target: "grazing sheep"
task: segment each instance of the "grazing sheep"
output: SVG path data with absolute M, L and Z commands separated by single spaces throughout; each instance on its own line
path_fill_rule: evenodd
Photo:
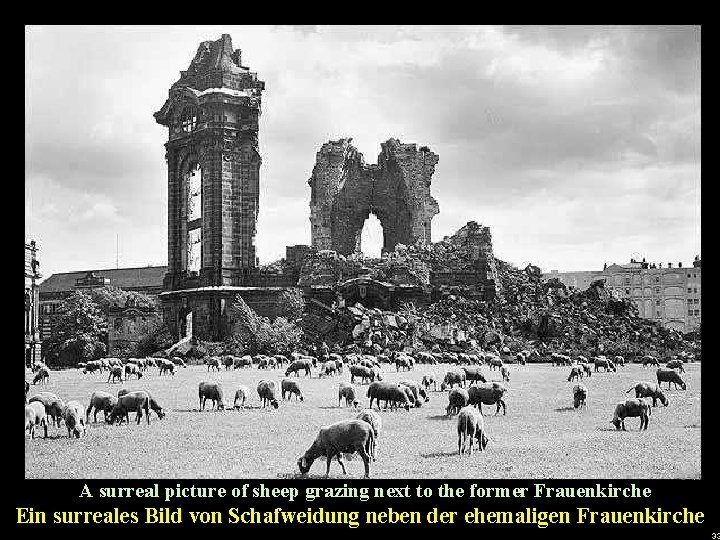
M 613 360 L 616 365 L 624 367 L 625 365 L 625 360 L 623 356 L 617 355 L 615 356 L 614 356 Z
M 473 442 L 477 438 L 478 447 L 481 452 L 485 450 L 489 441 L 484 432 L 484 421 L 482 416 L 473 406 L 466 406 L 461 408 L 458 414 L 457 430 L 458 436 L 458 454 L 461 455 L 465 452 L 468 436 L 469 438 L 469 454 L 472 455 L 473 451 Z
M 391 404 L 391 408 L 399 405 L 409 411 L 410 407 L 411 401 L 405 391 L 405 386 L 392 383 L 375 381 L 368 386 L 367 396 L 370 400 L 369 408 L 372 408 L 373 399 L 377 401 L 378 411 L 380 408 L 380 400 L 384 401 L 386 409 L 389 402 Z
M 91 360 L 86 362 L 83 368 L 83 374 L 92 373 L 97 371 L 102 373 L 103 369 L 103 365 L 100 360 Z
M 245 408 L 245 403 L 248 398 L 250 394 L 250 390 L 244 385 L 240 385 L 237 389 L 235 394 L 233 406 L 234 409 L 241 408 Z
M 321 456 L 325 456 L 327 460 L 326 478 L 329 474 L 330 464 L 333 458 L 336 458 L 342 469 L 344 474 L 348 474 L 342 459 L 342 454 L 351 454 L 357 452 L 362 458 L 365 469 L 365 478 L 369 478 L 370 470 L 370 456 L 374 449 L 375 435 L 373 428 L 369 423 L 363 420 L 354 419 L 341 421 L 330 425 L 321 427 L 319 433 L 311 446 L 297 461 L 300 472 L 304 475 L 309 471 L 314 461 Z
M 491 382 L 493 383 L 482 384 L 468 389 L 468 405 L 476 405 L 481 415 L 483 414 L 482 405 L 496 405 L 496 416 L 502 406 L 503 415 L 506 415 L 506 405 L 503 398 L 507 390 L 500 382 Z
M 636 398 L 617 403 L 615 410 L 613 419 L 611 422 L 617 430 L 627 431 L 624 421 L 625 417 L 640 417 L 640 430 L 647 430 L 649 422 L 649 416 L 652 412 L 649 404 L 641 399 Z
M 329 376 L 337 374 L 337 366 L 334 360 L 329 360 L 321 365 L 319 372 L 319 377 Z
M 427 402 L 430 400 L 427 394 L 422 386 L 416 382 L 412 380 L 403 380 L 398 383 L 406 386 L 411 389 L 413 396 L 413 400 L 415 404 L 415 407 L 419 407 L 422 405 L 422 401 Z
M 339 402 L 338 405 L 340 408 L 343 398 L 347 406 L 357 407 L 359 403 L 357 400 L 355 388 L 347 383 L 342 382 L 339 383 L 338 398 Z
M 469 396 L 468 391 L 462 388 L 451 389 L 448 395 L 449 404 L 446 409 L 446 413 L 449 417 L 459 412 L 461 409 L 469 404 Z
M 39 402 L 33 402 L 25 406 L 25 430 L 28 431 L 33 439 L 35 435 L 35 428 L 38 424 L 44 429 L 44 438 L 47 438 L 48 424 L 44 405 Z
M 368 368 L 359 364 L 355 364 L 350 366 L 349 370 L 351 375 L 351 379 L 350 380 L 351 384 L 355 382 L 355 377 L 359 377 L 364 384 L 368 379 L 371 382 L 375 381 L 376 375 L 375 371 Z
M 172 357 L 171 362 L 175 365 L 181 367 L 186 368 L 187 366 L 186 362 L 181 358 L 177 356 L 173 356 L 175 357 Z
M 660 367 L 660 365 L 658 359 L 650 355 L 646 355 L 642 357 L 642 364 L 645 369 L 648 365 L 659 367 Z
M 228 355 L 226 355 L 222 357 L 222 363 L 227 371 L 228 371 L 233 368 L 234 361 L 232 356 Z
M 159 419 L 163 419 L 166 415 L 163 408 L 159 405 L 150 392 L 146 390 L 142 391 L 148 395 L 149 399 L 149 405 L 150 409 L 154 411 L 157 415 Z M 117 397 L 119 398 L 131 392 L 126 389 L 122 389 L 118 391 Z
M 674 384 L 676 389 L 678 385 L 684 390 L 686 390 L 686 383 L 682 379 L 678 373 L 672 369 L 664 368 L 658 368 L 656 372 L 657 381 L 659 386 L 663 382 L 668 382 L 668 390 L 670 387 L 670 383 Z
M 579 363 L 578 365 L 581 367 L 584 373 L 587 377 L 591 377 L 592 373 L 592 369 L 588 363 Z
M 576 367 L 572 367 L 570 373 L 568 377 L 568 382 L 572 382 L 574 380 L 580 380 L 583 378 L 584 372 L 580 367 L 574 366 Z
M 379 434 L 382 429 L 382 422 L 381 417 L 378 413 L 371 409 L 363 409 L 356 417 L 356 419 L 368 422 L 372 427 L 374 434 L 374 438 L 369 453 L 374 461 L 376 461 L 376 445 Z
M 166 359 L 161 359 L 159 370 L 159 374 L 162 375 L 166 373 L 174 376 L 176 373 L 176 368 L 177 364 L 173 363 L 173 362 Z
M 414 361 L 413 361 L 412 357 L 402 354 L 398 354 L 395 358 L 395 363 L 397 372 L 399 372 L 401 368 L 404 370 L 408 371 L 412 370 Z
M 284 355 L 280 354 L 275 354 L 274 357 L 278 366 L 282 366 L 290 363 L 288 358 Z
M 595 372 L 598 372 L 600 367 L 604 368 L 606 372 L 611 371 L 616 372 L 617 370 L 614 363 L 606 357 L 600 356 L 593 359 L 595 367 Z
M 136 364 L 132 363 L 125 364 L 125 381 L 129 380 L 130 375 L 136 375 L 137 379 L 139 379 L 142 377 L 142 373 L 140 369 Z
M 652 407 L 656 407 L 658 398 L 664 406 L 668 406 L 669 401 L 662 391 L 659 385 L 657 385 L 645 382 L 640 382 L 625 392 L 628 393 L 634 390 L 636 394 L 636 398 L 643 398 L 650 397 L 653 401 Z
M 91 396 L 90 402 L 86 412 L 86 422 L 89 422 L 89 415 L 94 408 L 94 422 L 97 422 L 97 416 L 98 412 L 103 411 L 105 421 L 107 421 L 112 410 L 117 403 L 117 398 L 108 392 L 100 391 L 94 391 Z
M 109 376 L 107 382 L 111 382 L 111 378 L 112 379 L 113 384 L 117 378 L 120 382 L 123 382 L 123 367 L 119 366 L 113 366 L 110 370 Z
M 307 359 L 300 359 L 292 362 L 288 367 L 285 372 L 286 377 L 295 372 L 299 378 L 300 371 L 304 371 L 306 376 L 311 376 L 311 370 L 313 365 L 311 361 Z
M 584 385 L 579 384 L 574 386 L 573 391 L 573 399 L 574 407 L 577 408 L 582 407 L 586 408 L 587 404 L 587 400 L 588 390 Z
M 682 360 L 678 359 L 674 359 L 667 362 L 666 365 L 667 368 L 676 369 L 678 369 L 680 373 L 685 373 L 684 365 Z
M 150 423 L 150 397 L 148 393 L 144 391 L 133 391 L 118 397 L 118 401 L 111 411 L 109 423 L 114 425 L 115 419 L 119 420 L 118 424 L 121 425 L 124 418 L 129 426 L 129 412 L 136 412 L 136 422 L 139 426 L 144 410 L 148 426 Z
M 488 364 L 490 368 L 490 370 L 499 369 L 503 364 L 503 360 L 499 357 L 492 355 L 487 355 L 486 358 Z
M 445 376 L 441 385 L 441 392 L 448 388 L 452 388 L 456 384 L 460 387 L 465 387 L 466 376 L 465 371 L 455 368 L 454 368 L 446 372 Z
M 234 357 L 233 361 L 233 365 L 234 369 L 249 367 L 252 367 L 252 357 L 248 355 L 245 355 L 241 357 Z
M 297 382 L 289 379 L 283 379 L 281 382 L 281 390 L 282 398 L 285 399 L 287 394 L 287 399 L 290 399 L 294 394 L 297 400 L 303 401 L 304 399 L 301 390 Z
M 510 380 L 510 374 L 509 369 L 505 366 L 504 365 L 500 367 L 500 370 L 503 382 L 509 382 Z
M 221 386 L 217 383 L 211 383 L 204 381 L 200 382 L 198 387 L 199 405 L 200 410 L 204 411 L 205 404 L 207 399 L 213 401 L 213 408 L 217 411 L 225 409 L 223 398 L 223 391 Z
M 49 424 L 52 420 L 52 424 L 59 427 L 64 414 L 65 403 L 56 394 L 49 392 L 40 392 L 29 399 L 28 403 L 39 402 L 45 407 L 46 417 L 47 415 Z
M 470 385 L 476 382 L 486 382 L 486 378 L 482 372 L 480 366 L 463 366 L 462 369 L 465 373 L 466 381 L 470 381 Z
M 37 371 L 35 376 L 33 379 L 32 384 L 34 385 L 40 382 L 44 384 L 49 381 L 49 370 L 45 367 L 40 367 Z
M 262 406 L 265 407 L 269 404 L 273 406 L 276 410 L 279 406 L 279 404 L 276 396 L 277 392 L 276 385 L 274 381 L 266 381 L 262 380 L 258 382 L 257 390 L 259 397 L 262 402 Z
M 220 370 L 220 361 L 219 357 L 214 357 L 214 356 L 207 359 L 206 358 L 207 369 L 208 373 L 211 369 L 219 372 Z
M 86 433 L 85 426 L 85 422 L 84 407 L 78 401 L 69 401 L 64 410 L 64 419 L 68 432 L 68 437 L 70 438 L 74 437 L 79 438 Z
M 434 392 L 435 391 L 437 391 L 437 382 L 435 378 L 435 374 L 427 373 L 423 375 L 422 384 L 425 387 L 426 391 L 429 391 L 429 385 L 433 385 Z

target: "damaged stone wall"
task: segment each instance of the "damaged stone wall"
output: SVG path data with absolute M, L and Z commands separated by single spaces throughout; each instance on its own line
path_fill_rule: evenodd
M 360 239 L 364 223 L 372 212 L 380 221 L 384 232 L 383 252 L 392 252 L 397 244 L 428 244 L 431 239 L 431 220 L 439 211 L 438 203 L 430 194 L 431 179 L 439 157 L 424 146 L 419 149 L 416 144 L 404 144 L 395 138 L 382 143 L 377 165 L 366 165 L 362 155 L 351 143 L 352 139 L 347 138 L 325 143 L 317 154 L 312 176 L 308 182 L 311 188 L 311 230 L 312 246 L 319 250 L 333 250 L 345 256 L 361 250 Z

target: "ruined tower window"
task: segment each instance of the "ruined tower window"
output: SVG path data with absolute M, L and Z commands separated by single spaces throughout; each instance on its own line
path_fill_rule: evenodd
M 195 129 L 197 122 L 197 109 L 194 107 L 186 107 L 183 111 L 181 115 L 180 124 L 181 129 L 185 132 L 189 132 Z
M 202 191 L 202 171 L 199 165 L 195 165 L 187 174 L 186 178 L 187 194 L 187 217 L 188 221 L 192 221 L 201 217 Z
M 198 164 L 194 164 L 185 176 L 186 194 L 187 216 L 188 229 L 187 236 L 187 264 L 186 269 L 190 272 L 199 272 L 201 266 L 202 224 L 202 170 Z
M 188 231 L 187 256 L 187 270 L 190 272 L 199 272 L 201 265 L 201 230 L 197 228 Z

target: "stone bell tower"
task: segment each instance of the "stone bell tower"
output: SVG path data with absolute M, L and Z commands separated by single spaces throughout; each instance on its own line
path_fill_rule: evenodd
M 168 100 L 154 116 L 158 123 L 168 128 L 168 141 L 165 145 L 168 170 L 168 270 L 164 280 L 163 304 L 165 320 L 178 337 L 194 334 L 205 339 L 217 339 L 223 336 L 222 324 L 226 300 L 237 292 L 231 289 L 247 282 L 242 278 L 258 266 L 255 243 L 259 198 L 259 176 L 261 161 L 258 145 L 258 129 L 264 83 L 241 62 L 241 50 L 233 50 L 230 35 L 224 33 L 219 40 L 202 42 L 187 70 L 180 72 L 180 79 L 170 87 Z

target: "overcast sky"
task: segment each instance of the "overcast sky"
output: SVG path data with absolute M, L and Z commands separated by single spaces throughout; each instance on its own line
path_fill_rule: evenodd
M 350 137 L 369 163 L 376 163 L 381 143 L 391 137 L 428 146 L 440 157 L 430 188 L 441 209 L 432 223 L 433 242 L 474 220 L 491 227 L 495 256 L 519 265 L 531 262 L 546 271 L 591 270 L 637 257 L 659 262 L 690 263 L 700 249 L 700 29 L 691 27 L 234 27 L 33 27 L 26 29 L 26 154 L 25 237 L 37 239 L 42 274 L 116 266 L 116 238 L 119 234 L 119 266 L 167 264 L 167 167 L 163 155 L 168 129 L 156 123 L 152 114 L 162 106 L 172 85 L 194 56 L 200 43 L 229 33 L 245 64 L 265 82 L 259 135 L 262 157 L 257 245 L 261 264 L 283 257 L 286 245 L 310 243 L 309 179 L 320 145 L 331 139 Z M 379 250 L 380 236 L 375 229 L 366 234 Z

